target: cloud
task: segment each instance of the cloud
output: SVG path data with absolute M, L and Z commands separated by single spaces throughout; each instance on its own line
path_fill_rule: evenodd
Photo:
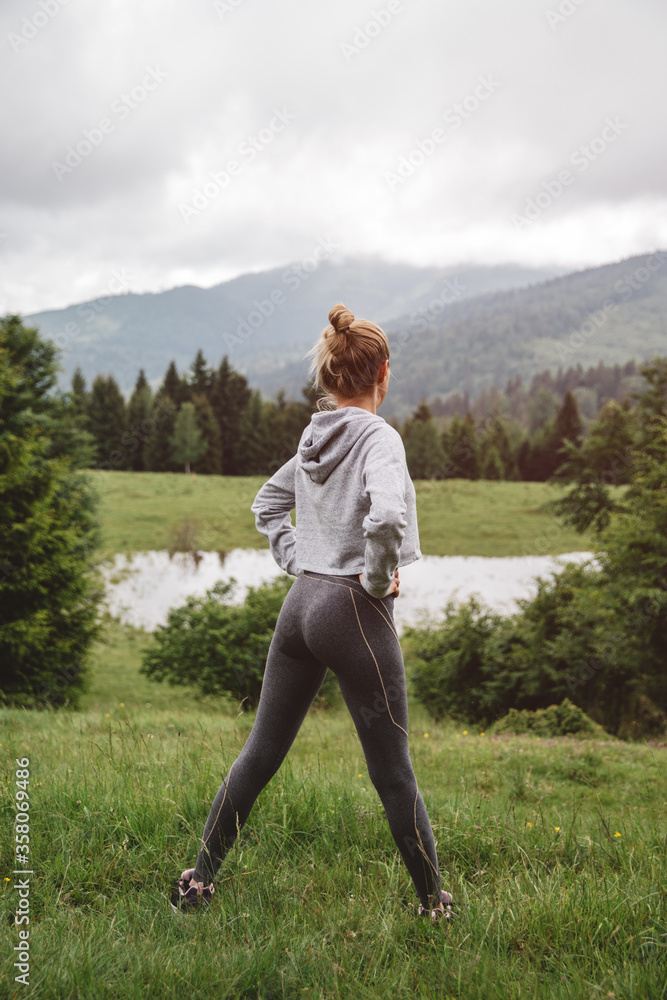
M 0 231 L 7 234 L 0 247 L 4 278 L 0 308 L 29 312 L 94 296 L 114 268 L 124 267 L 137 278 L 135 290 L 154 290 L 185 281 L 206 284 L 301 257 L 325 233 L 335 234 L 345 254 L 370 253 L 431 265 L 516 260 L 528 264 L 595 264 L 667 244 L 665 146 L 660 99 L 665 90 L 664 40 L 667 12 L 659 0 L 578 0 L 477 0 L 446 4 L 431 0 L 305 5 L 294 0 L 179 3 L 175 0 L 112 0 L 102 8 L 76 0 L 7 0 L 0 15 L 3 93 L 12 95 L 0 112 L 5 142 L 0 150 Z M 521 234 L 511 221 L 561 170 L 570 168 L 575 181 Z M 571 160 L 598 138 L 611 116 L 628 126 L 582 171 Z M 439 129 L 447 135 L 399 185 L 389 186 L 385 178 Z M 209 183 L 209 196 L 198 214 L 185 221 L 182 210 Z M 231 161 L 241 165 L 228 184 L 213 195 L 211 176 L 223 174 Z M 497 82 L 490 96 L 474 105 L 481 78 Z M 266 140 L 277 113 L 291 115 L 289 124 Z M 69 151 L 73 169 L 57 174 Z

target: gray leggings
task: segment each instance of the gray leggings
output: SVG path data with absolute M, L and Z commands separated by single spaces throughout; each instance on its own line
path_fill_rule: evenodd
M 440 901 L 440 875 L 431 825 L 414 773 L 408 745 L 408 718 L 404 663 L 393 618 L 394 595 L 375 599 L 364 590 L 356 575 L 337 576 L 308 571 L 297 577 L 284 600 L 270 645 L 255 722 L 243 748 L 216 794 L 205 827 L 194 872 L 195 879 L 209 884 L 248 817 L 257 796 L 280 767 L 329 669 L 334 672 L 359 736 L 370 776 L 384 807 L 392 834 L 411 876 L 423 907 L 432 907 Z

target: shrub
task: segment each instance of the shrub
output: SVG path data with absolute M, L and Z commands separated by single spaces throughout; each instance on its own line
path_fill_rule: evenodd
M 23 327 L 19 317 L 8 317 L 0 322 L 0 662 L 2 666 L 0 702 L 29 708 L 67 705 L 75 708 L 85 683 L 88 650 L 99 633 L 98 606 L 104 592 L 93 563 L 99 536 L 97 513 L 98 500 L 86 475 L 77 469 L 80 432 L 69 424 L 62 401 L 50 395 L 56 376 L 55 347 L 41 340 L 36 329 Z
M 485 651 L 487 642 L 502 623 L 501 616 L 482 607 L 475 597 L 457 608 L 451 601 L 446 606 L 441 625 L 421 627 L 406 627 L 402 636 L 410 642 L 406 654 L 406 665 L 413 690 L 417 698 L 437 720 L 445 716 L 464 720 L 485 720 L 490 709 L 486 695 Z
M 511 709 L 508 714 L 499 720 L 491 727 L 491 732 L 499 734 L 508 733 L 519 734 L 528 733 L 546 737 L 553 737 L 571 735 L 581 738 L 603 738 L 608 735 L 603 728 L 596 723 L 566 697 L 559 705 L 554 704 L 544 709 L 538 709 L 534 711 Z
M 184 606 L 169 611 L 166 625 L 158 627 L 153 634 L 156 645 L 142 650 L 141 673 L 156 680 L 166 680 L 173 685 L 193 685 L 203 694 L 226 695 L 240 700 L 244 710 L 254 709 L 258 704 L 267 655 L 280 610 L 294 579 L 283 573 L 271 582 L 249 588 L 242 607 L 228 602 L 237 581 L 217 582 L 203 598 L 189 597 Z M 339 687 L 331 671 L 321 688 L 317 704 L 330 703 Z

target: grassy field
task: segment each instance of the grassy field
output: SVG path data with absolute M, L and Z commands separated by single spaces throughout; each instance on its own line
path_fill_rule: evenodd
M 250 506 L 266 477 L 190 477 L 183 474 L 110 472 L 98 471 L 90 472 L 103 500 L 103 555 L 108 557 L 117 552 L 130 553 L 143 550 L 196 548 L 206 551 L 225 551 L 237 547 L 267 548 L 266 541 L 256 530 Z M 421 548 L 424 555 L 474 555 L 487 556 L 556 555 L 573 551 L 594 550 L 593 537 L 578 534 L 541 508 L 546 501 L 559 495 L 559 490 L 546 484 L 455 480 L 429 481 L 415 481 Z
M 216 897 L 208 913 L 172 914 L 165 888 L 193 860 L 211 799 L 249 732 L 253 717 L 212 699 L 196 700 L 192 692 L 150 682 L 137 673 L 141 649 L 151 637 L 110 623 L 96 650 L 92 682 L 80 712 L 32 713 L 4 709 L 0 714 L 3 785 L 0 843 L 3 865 L 0 997 L 48 1000 L 264 998 L 370 998 L 457 997 L 465 1000 L 667 998 L 667 872 L 665 751 L 648 745 L 506 737 L 431 722 L 418 705 L 411 705 L 411 750 L 417 777 L 434 826 L 444 884 L 462 904 L 457 921 L 433 925 L 416 917 L 414 892 L 367 774 L 358 739 L 346 710 L 311 711 L 284 766 L 262 793 L 239 840 L 218 875 Z M 30 987 L 14 983 L 13 870 L 14 758 L 30 758 L 32 880 L 30 900 Z

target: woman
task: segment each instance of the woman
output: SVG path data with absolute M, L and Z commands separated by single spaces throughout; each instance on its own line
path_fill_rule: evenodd
M 316 388 L 329 390 L 302 434 L 296 454 L 263 485 L 252 504 L 258 530 L 268 538 L 273 556 L 284 571 L 297 577 L 284 600 L 269 649 L 256 719 L 246 743 L 216 795 L 206 823 L 195 868 L 184 871 L 171 897 L 175 911 L 210 902 L 215 874 L 250 812 L 257 796 L 280 767 L 329 669 L 334 672 L 362 743 L 370 777 L 382 801 L 393 836 L 414 883 L 420 901 L 419 914 L 452 915 L 452 897 L 442 889 L 431 824 L 417 784 L 409 753 L 406 685 L 403 658 L 393 617 L 393 602 L 399 595 L 399 567 L 420 558 L 415 492 L 407 467 L 400 434 L 375 412 L 386 396 L 390 374 L 388 340 L 379 326 L 356 317 L 340 304 L 329 313 L 330 324 L 309 353 Z M 296 507 L 297 528 L 292 527 L 290 512 Z

